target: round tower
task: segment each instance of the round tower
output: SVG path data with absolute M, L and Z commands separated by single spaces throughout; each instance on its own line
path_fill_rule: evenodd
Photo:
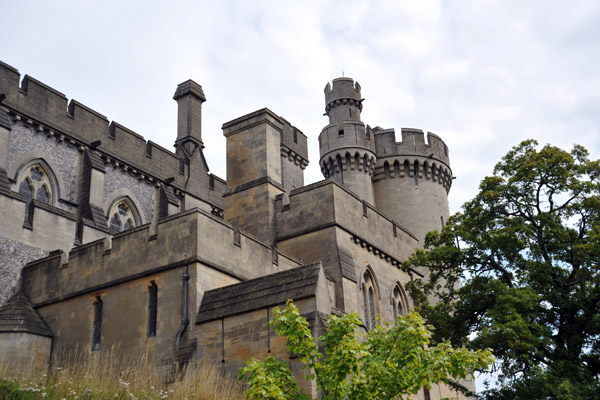
M 402 141 L 397 143 L 394 129 L 375 129 L 374 135 L 376 146 L 377 164 L 373 182 L 375 205 L 379 210 L 405 228 L 418 238 L 422 247 L 426 233 L 433 230 L 440 230 L 449 217 L 448 195 L 452 182 L 452 172 L 450 168 L 447 145 L 436 135 L 428 132 L 426 142 L 424 132 L 419 129 L 401 129 Z
M 360 117 L 362 106 L 361 89 L 359 84 L 350 78 L 338 78 L 333 80 L 333 86 L 329 82 L 325 88 L 326 114 L 329 118 L 329 124 L 324 127 L 319 137 L 321 170 L 325 178 L 330 178 L 351 191 L 370 204 L 375 205 L 373 193 L 372 178 L 375 170 L 376 160 L 374 139 L 371 130 L 366 128 Z

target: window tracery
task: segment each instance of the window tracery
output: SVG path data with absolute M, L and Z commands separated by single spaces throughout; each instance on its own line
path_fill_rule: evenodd
M 25 219 L 28 219 L 29 209 L 29 205 L 33 199 L 46 204 L 52 204 L 53 195 L 52 188 L 52 181 L 50 176 L 42 165 L 38 163 L 36 163 L 23 169 L 17 180 L 18 184 L 18 193 L 22 194 L 25 197 L 26 203 Z
M 402 289 L 399 284 L 396 284 L 392 292 L 392 304 L 394 321 L 398 317 L 404 315 L 408 310 L 405 297 Z
M 123 199 L 116 202 L 110 210 L 108 214 L 109 221 L 108 222 L 109 227 L 113 230 L 120 232 L 131 229 L 136 226 L 136 220 L 134 211 L 132 206 L 127 200 Z
M 373 277 L 369 269 L 364 272 L 362 285 L 363 297 L 363 308 L 365 323 L 367 330 L 373 329 L 376 325 L 376 316 L 378 313 L 378 307 L 377 300 L 378 298 L 376 285 Z

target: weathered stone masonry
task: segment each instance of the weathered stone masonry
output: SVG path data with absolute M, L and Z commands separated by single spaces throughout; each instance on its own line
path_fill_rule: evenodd
M 178 119 L 173 152 L 162 147 L 45 84 L 0 61 L 0 303 L 0 356 L 9 357 L 16 365 L 32 358 L 42 367 L 51 360 L 60 364 L 67 349 L 79 348 L 91 354 L 118 347 L 121 352 L 146 353 L 158 373 L 168 380 L 181 368 L 212 361 L 232 374 L 250 358 L 277 354 L 284 358 L 298 377 L 305 375 L 297 358 L 287 352 L 284 339 L 276 336 L 268 324 L 273 308 L 293 299 L 316 337 L 325 332 L 327 317 L 357 311 L 368 330 L 375 324 L 389 322 L 414 306 L 403 288 L 410 280 L 428 275 L 424 270 L 403 271 L 399 265 L 420 245 L 427 231 L 440 228 L 448 216 L 447 196 L 452 180 L 447 146 L 438 136 L 415 129 L 401 129 L 402 142 L 396 142 L 394 129 L 372 128 L 361 121 L 363 102 L 360 85 L 349 78 L 336 79 L 325 87 L 325 111 L 329 121 L 319 136 L 321 157 L 319 163 L 326 180 L 305 186 L 303 172 L 308 164 L 307 137 L 298 128 L 266 107 L 222 124 L 227 143 L 227 180 L 211 175 L 203 153 L 202 104 L 208 99 L 200 85 L 190 79 L 178 85 L 174 95 Z M 431 400 L 458 395 L 442 385 L 431 390 Z M 316 394 L 315 384 L 301 379 L 304 390 Z

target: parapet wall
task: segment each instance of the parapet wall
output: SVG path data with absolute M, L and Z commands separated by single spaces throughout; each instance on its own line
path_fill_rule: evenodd
M 425 142 L 425 134 L 421 129 L 405 128 L 401 128 L 401 141 L 396 143 L 396 135 L 394 129 L 374 129 L 376 154 L 378 158 L 394 156 L 421 156 L 426 157 L 438 162 L 445 164 L 447 168 L 450 168 L 448 148 L 440 137 L 430 132 L 427 133 L 427 142 Z
M 37 307 L 125 282 L 165 270 L 195 263 L 200 263 L 218 270 L 240 281 L 300 266 L 298 261 L 257 240 L 251 236 L 234 229 L 228 224 L 202 210 L 192 209 L 164 219 L 158 224 L 155 235 L 150 232 L 150 223 L 118 234 L 110 240 L 105 238 L 73 248 L 69 253 L 54 251 L 47 257 L 28 264 L 22 271 L 23 290 L 33 304 Z
M 448 149 L 445 143 L 436 135 L 430 132 L 427 135 L 427 142 L 425 142 L 425 134 L 421 130 L 409 128 L 402 128 L 402 142 L 396 142 L 394 129 L 374 129 L 377 155 L 377 166 L 373 178 L 374 182 L 396 178 L 413 178 L 416 187 L 422 178 L 442 186 L 448 193 L 452 184 L 452 172 L 450 168 Z
M 140 135 L 115 122 L 111 122 L 103 115 L 75 100 L 69 101 L 64 94 L 25 74 L 19 86 L 20 76 L 18 70 L 0 61 L 0 92 L 6 96 L 0 109 L 8 112 L 14 120 L 22 120 L 50 137 L 54 136 L 80 146 L 88 147 L 95 142 L 94 146 L 109 160 L 127 166 L 129 171 L 136 174 L 142 179 L 152 181 L 164 181 L 170 178 L 174 178 L 171 185 L 182 191 L 185 183 L 181 161 L 176 155 L 153 142 L 147 141 Z M 222 205 L 220 198 L 226 186 L 221 178 L 209 179 L 216 186 L 212 190 L 218 194 L 206 200 Z M 190 193 L 201 198 L 207 198 L 207 193 Z
M 283 206 L 280 198 L 276 201 L 277 235 L 276 241 L 281 241 L 333 226 L 337 226 L 350 233 L 357 240 L 361 239 L 365 243 L 376 243 L 383 254 L 386 254 L 402 262 L 418 245 L 418 240 L 408 231 L 382 214 L 376 209 L 340 185 L 330 180 L 325 180 L 291 192 L 289 205 Z

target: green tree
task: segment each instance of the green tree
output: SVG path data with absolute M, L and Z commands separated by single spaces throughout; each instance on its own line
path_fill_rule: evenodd
M 292 301 L 288 300 L 286 310 L 274 309 L 274 316 L 270 323 L 279 335 L 287 338 L 286 345 L 289 351 L 297 355 L 308 371 L 307 378 L 315 381 L 324 399 L 354 399 L 359 400 L 392 399 L 417 393 L 421 387 L 440 382 L 448 382 L 450 377 L 464 378 L 477 368 L 487 368 L 494 359 L 489 350 L 470 351 L 463 348 L 453 349 L 447 341 L 432 347 L 428 347 L 430 334 L 417 313 L 413 312 L 396 320 L 396 324 L 377 327 L 367 333 L 365 340 L 357 340 L 362 323 L 356 312 L 341 317 L 331 316 L 328 322 L 328 331 L 318 339 L 323 344 L 321 352 L 310 331 L 306 319 L 300 315 Z M 252 358 L 239 373 L 240 380 L 247 376 L 248 389 L 245 396 L 249 399 L 311 399 L 308 395 L 302 392 L 287 365 L 276 356 L 269 356 L 263 362 Z
M 420 302 L 419 311 L 427 321 L 435 327 L 433 343 L 448 340 L 454 345 L 465 345 L 471 349 L 491 348 L 497 358 L 495 365 L 501 387 L 485 391 L 480 397 L 487 399 L 589 399 L 600 398 L 600 162 L 589 160 L 586 149 L 575 145 L 570 153 L 549 145 L 540 147 L 536 141 L 528 140 L 515 147 L 495 166 L 493 176 L 484 179 L 475 198 L 463 205 L 462 211 L 451 217 L 441 232 L 430 232 L 426 238 L 425 249 L 417 251 L 403 266 L 424 266 L 430 271 L 429 282 L 417 281 L 407 287 L 412 296 Z M 440 301 L 430 305 L 427 297 L 433 293 Z

